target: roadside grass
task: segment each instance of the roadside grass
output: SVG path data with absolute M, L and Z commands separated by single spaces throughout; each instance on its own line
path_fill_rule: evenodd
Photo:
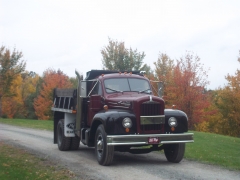
M 240 138 L 238 138 L 209 133 L 190 131 L 194 133 L 194 143 L 187 143 L 186 145 L 185 158 L 192 160 L 210 164 L 218 165 L 228 169 L 236 170 L 240 170 Z M 31 128 L 43 129 L 53 131 L 53 121 L 28 120 L 26 119 L 0 119 L 0 123 L 5 123 L 7 124 L 21 126 Z
M 185 158 L 205 163 L 223 166 L 225 168 L 229 169 L 240 170 L 240 138 L 233 137 L 209 133 L 198 132 L 194 131 L 194 143 L 187 143 L 186 145 Z
M 0 118 L 0 123 L 2 123 L 12 125 L 24 127 L 37 129 L 53 131 L 53 121 L 51 120 L 38 120 L 22 119 L 10 119 Z
M 45 179 L 54 180 L 66 180 L 70 179 L 75 176 L 72 172 L 65 169 L 59 167 L 48 160 L 39 158 L 31 154 L 24 150 L 16 148 L 10 145 L 0 142 L 0 178 L 1 180 L 10 179 L 14 179 L 19 180 L 26 179 L 47 180 Z

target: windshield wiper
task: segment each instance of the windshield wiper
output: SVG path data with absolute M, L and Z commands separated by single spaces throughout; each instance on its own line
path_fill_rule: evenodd
M 149 89 L 147 89 L 140 91 L 139 92 L 139 93 L 146 92 L 146 90 L 149 95 L 152 91 L 148 88 Z
M 106 89 L 113 90 L 111 91 L 119 92 L 123 93 L 123 91 L 116 90 L 111 88 L 106 87 Z

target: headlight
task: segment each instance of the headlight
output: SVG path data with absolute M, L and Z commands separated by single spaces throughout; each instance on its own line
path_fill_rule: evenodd
M 177 120 L 175 117 L 170 117 L 168 121 L 169 126 L 172 127 L 176 127 L 178 125 Z
M 132 126 L 132 120 L 129 118 L 127 117 L 123 119 L 122 124 L 124 128 L 131 128 Z

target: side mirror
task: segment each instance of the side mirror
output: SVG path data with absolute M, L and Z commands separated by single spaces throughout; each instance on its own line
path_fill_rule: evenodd
M 159 82 L 157 83 L 158 87 L 158 96 L 162 98 L 164 94 L 164 86 L 163 82 Z
M 80 84 L 80 88 L 79 86 L 80 90 L 80 97 L 87 97 L 87 82 L 85 81 L 81 81 Z

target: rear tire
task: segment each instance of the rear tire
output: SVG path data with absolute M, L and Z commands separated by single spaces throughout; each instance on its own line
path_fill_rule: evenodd
M 166 157 L 169 162 L 178 163 L 182 160 L 185 152 L 185 143 L 181 143 L 177 144 L 167 144 L 163 146 L 165 146 L 164 148 L 164 152 Z
M 70 151 L 71 150 L 78 150 L 80 143 L 80 138 L 77 136 L 73 137 L 71 137 Z
M 111 164 L 113 160 L 114 152 L 114 146 L 107 146 L 107 136 L 103 125 L 99 125 L 96 132 L 95 141 L 95 153 L 99 164 L 105 166 L 107 166 Z
M 60 119 L 62 120 L 59 120 L 57 127 L 57 137 L 58 149 L 61 151 L 65 151 L 69 150 L 71 141 L 71 138 L 69 137 L 65 137 L 64 132 L 64 119 Z

